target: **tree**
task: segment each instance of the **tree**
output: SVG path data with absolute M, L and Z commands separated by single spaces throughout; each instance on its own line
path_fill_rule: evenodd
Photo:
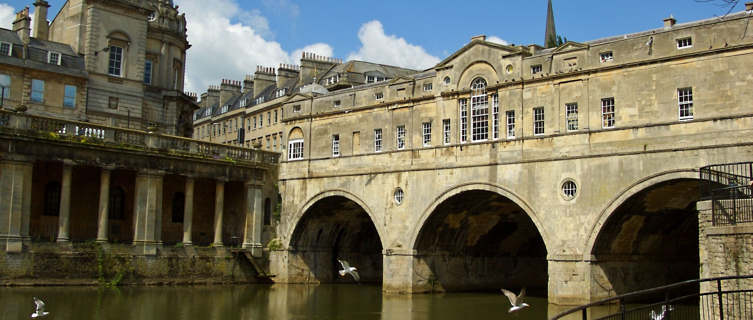
M 546 46 L 548 48 L 557 47 L 567 42 L 568 42 L 567 38 L 562 36 L 563 35 L 556 35 L 556 37 L 554 36 L 550 37 L 547 41 Z

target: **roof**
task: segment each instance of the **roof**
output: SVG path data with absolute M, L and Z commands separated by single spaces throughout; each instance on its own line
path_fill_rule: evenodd
M 0 41 L 10 43 L 12 46 L 11 56 L 0 56 L 0 63 L 35 69 L 44 71 L 64 74 L 79 77 L 87 77 L 83 56 L 77 55 L 69 45 L 61 43 L 31 38 L 29 42 L 27 59 L 23 59 L 23 43 L 17 33 L 7 29 L 0 28 Z M 58 52 L 61 56 L 61 61 L 60 65 L 48 63 L 48 52 Z

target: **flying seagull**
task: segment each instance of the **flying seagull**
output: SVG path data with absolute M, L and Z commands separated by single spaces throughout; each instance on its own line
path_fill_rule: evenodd
M 357 272 L 357 270 L 355 267 L 351 267 L 347 261 L 337 259 L 341 266 L 342 268 L 343 269 L 338 271 L 341 277 L 343 277 L 347 274 L 349 274 L 353 277 L 356 282 L 360 282 L 360 277 Z
M 34 318 L 43 317 L 49 314 L 49 312 L 44 311 L 45 303 L 41 300 L 35 297 L 33 297 L 35 305 L 36 305 L 36 310 L 35 312 L 31 314 L 31 318 Z
M 510 303 L 512 306 L 508 312 L 510 313 L 518 311 L 530 306 L 528 304 L 523 302 L 525 295 L 525 286 L 517 296 L 512 292 L 503 288 L 501 290 L 505 296 L 509 299 Z
M 662 305 L 662 309 L 661 313 L 657 313 L 653 310 L 651 310 L 650 315 L 651 319 L 654 320 L 664 320 L 668 312 L 672 311 L 675 309 L 670 305 L 668 308 L 667 305 Z

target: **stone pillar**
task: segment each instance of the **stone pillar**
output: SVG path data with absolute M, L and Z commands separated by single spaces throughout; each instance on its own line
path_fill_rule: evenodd
M 108 242 L 109 219 L 109 195 L 111 175 L 111 169 L 107 168 L 101 168 L 98 214 L 97 242 L 105 243 Z
M 72 171 L 73 167 L 71 162 L 65 161 L 63 164 L 59 210 L 58 221 L 58 233 L 56 241 L 60 243 L 66 243 L 70 241 L 70 205 L 71 187 Z
M 182 241 L 184 246 L 192 246 L 192 232 L 193 210 L 194 188 L 194 179 L 190 177 L 186 177 L 185 188 L 184 218 L 183 221 L 183 239 Z
M 158 247 L 162 245 L 161 237 L 163 182 L 163 172 L 155 171 L 143 171 L 138 173 L 135 180 L 134 213 L 134 231 L 133 244 L 138 247 L 138 253 L 146 255 L 156 255 Z
M 263 218 L 264 212 L 261 186 L 248 183 L 246 183 L 245 188 L 246 195 L 245 204 L 245 220 L 244 237 L 242 247 L 245 249 L 251 249 L 252 255 L 255 257 L 262 257 L 263 246 L 261 242 L 262 229 L 263 225 Z
M 223 247 L 222 238 L 223 221 L 224 201 L 224 192 L 225 182 L 220 180 L 216 182 L 215 214 L 214 221 L 214 241 L 212 245 L 215 247 Z
M 3 245 L 6 252 L 21 252 L 23 249 L 23 242 L 29 240 L 29 230 L 31 206 L 31 191 L 33 163 L 10 161 L 2 161 L 0 164 L 0 245 Z
M 580 305 L 608 297 L 598 286 L 592 276 L 592 262 L 588 261 L 584 261 L 583 257 L 579 255 L 565 256 L 548 256 L 548 302 L 559 305 Z
M 388 248 L 383 251 L 383 291 L 387 293 L 412 293 L 414 289 L 413 277 L 414 269 L 415 250 L 399 248 Z

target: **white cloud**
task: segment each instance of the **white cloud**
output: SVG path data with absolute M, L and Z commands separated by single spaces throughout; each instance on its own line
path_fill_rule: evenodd
M 263 0 L 263 4 L 267 7 L 278 12 L 276 13 L 284 13 L 294 18 L 298 16 L 300 12 L 299 5 L 295 4 L 288 0 Z
M 405 39 L 392 35 L 386 35 L 382 25 L 377 19 L 363 24 L 358 32 L 358 36 L 361 42 L 361 48 L 356 52 L 349 53 L 348 60 L 361 60 L 399 66 L 408 68 L 421 69 L 429 68 L 439 62 L 440 59 L 427 53 L 422 47 L 408 43 Z
M 250 26 L 253 29 L 262 36 L 268 38 L 274 36 L 270 29 L 268 21 L 261 13 L 258 9 L 252 9 L 254 10 L 242 12 L 239 16 L 239 21 Z
M 291 55 L 291 60 L 299 61 L 301 57 L 303 52 L 313 53 L 322 56 L 329 57 L 333 57 L 333 48 L 327 44 L 323 43 L 314 43 L 316 44 L 309 45 L 299 49 L 294 50 Z
M 12 29 L 12 24 L 15 19 L 15 9 L 11 6 L 0 2 L 0 27 L 8 29 Z
M 486 41 L 504 45 L 509 45 L 509 42 L 506 41 L 496 36 L 489 36 L 491 37 L 487 37 Z

